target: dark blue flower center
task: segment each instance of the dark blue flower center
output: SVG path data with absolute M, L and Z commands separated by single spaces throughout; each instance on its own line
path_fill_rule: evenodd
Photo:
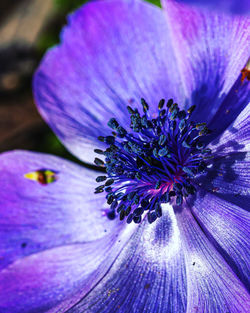
M 103 184 L 96 188 L 95 193 L 106 192 L 107 203 L 111 206 L 106 215 L 111 219 L 119 215 L 121 220 L 126 218 L 128 223 L 140 223 L 146 213 L 150 224 L 162 216 L 161 204 L 169 202 L 181 205 L 186 197 L 195 194 L 196 190 L 193 181 L 194 177 L 204 172 L 208 164 L 207 160 L 211 158 L 211 150 L 206 148 L 202 141 L 203 136 L 209 133 L 205 123 L 195 123 L 191 121 L 191 116 L 196 106 L 192 106 L 186 111 L 180 110 L 177 104 L 171 99 L 165 104 L 164 98 L 159 102 L 157 115 L 152 118 L 149 112 L 149 107 L 145 100 L 141 99 L 143 114 L 141 115 L 137 109 L 132 109 L 129 105 L 127 108 L 130 115 L 130 129 L 129 133 L 114 117 L 109 120 L 108 124 L 113 130 L 112 135 L 97 138 L 101 141 L 106 143 L 109 147 L 104 151 L 96 149 L 95 152 L 105 156 L 105 162 L 98 158 L 95 159 L 95 165 L 105 167 L 107 175 L 98 176 L 96 181 Z

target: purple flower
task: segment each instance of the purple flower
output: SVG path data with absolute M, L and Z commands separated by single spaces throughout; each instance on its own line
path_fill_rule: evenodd
M 7 152 L 0 156 L 1 187 L 0 192 L 0 312 L 133 312 L 246 313 L 249 307 L 249 176 L 249 85 L 247 19 L 192 9 L 169 2 L 163 3 L 165 11 L 141 1 L 109 0 L 92 2 L 82 7 L 70 16 L 69 23 L 62 32 L 61 44 L 48 51 L 35 75 L 34 82 L 35 98 L 40 112 L 67 148 L 81 160 L 95 163 L 108 172 L 94 171 L 50 155 L 21 151 Z
M 187 3 L 193 5 L 205 6 L 210 9 L 220 10 L 226 12 L 238 14 L 249 14 L 250 12 L 250 4 L 249 0 L 240 0 L 242 1 L 234 0 L 177 0 L 175 1 Z

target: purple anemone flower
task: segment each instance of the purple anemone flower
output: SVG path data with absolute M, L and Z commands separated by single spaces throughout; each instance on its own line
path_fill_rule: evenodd
M 241 313 L 249 312 L 249 179 L 249 93 L 248 40 L 249 22 L 246 18 L 199 10 L 165 0 L 163 4 L 164 10 L 141 1 L 109 0 L 88 3 L 72 14 L 61 36 L 61 44 L 48 51 L 34 77 L 34 92 L 39 111 L 66 147 L 81 160 L 91 163 L 95 159 L 96 171 L 53 156 L 30 152 L 17 151 L 3 153 L 0 157 L 1 186 L 0 191 L 0 312 L 96 312 Z
M 248 14 L 249 16 L 250 10 L 250 1 L 248 0 L 239 0 L 241 1 L 235 0 L 177 0 L 175 1 L 186 3 L 193 5 L 204 6 L 210 9 L 219 10 L 230 13 L 239 14 Z

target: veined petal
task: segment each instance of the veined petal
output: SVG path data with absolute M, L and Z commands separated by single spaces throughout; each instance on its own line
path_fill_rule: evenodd
M 167 206 L 163 208 L 165 216 L 160 219 L 157 223 L 151 225 L 144 220 L 114 263 L 107 274 L 92 291 L 75 306 L 69 312 L 121 312 L 125 313 L 134 312 L 186 312 L 186 278 L 183 255 L 180 239 L 174 215 L 171 207 Z
M 37 105 L 42 115 L 69 150 L 83 160 L 93 162 L 93 147 L 101 145 L 97 141 L 98 135 L 106 135 L 110 133 L 107 123 L 111 117 L 116 117 L 120 123 L 128 124 L 128 115 L 126 106 L 130 105 L 141 108 L 140 101 L 142 97 L 156 109 L 160 98 L 173 98 L 177 101 L 184 100 L 180 80 L 180 76 L 176 70 L 176 64 L 168 32 L 167 24 L 162 10 L 143 1 L 108 0 L 106 1 L 95 1 L 85 5 L 69 17 L 69 24 L 63 31 L 60 45 L 48 51 L 34 77 L 34 92 Z
M 249 211 L 249 203 L 250 199 L 249 190 L 250 175 L 249 170 L 249 153 L 250 131 L 249 120 L 250 106 L 248 105 L 239 115 L 236 119 L 221 136 L 212 141 L 208 146 L 213 152 L 214 158 L 212 167 L 208 169 L 206 174 L 198 179 L 196 183 L 201 184 L 203 188 L 210 192 L 215 193 L 218 197 L 235 204 Z
M 250 194 L 249 190 L 250 176 L 250 152 L 234 152 L 224 156 L 216 157 L 214 158 L 212 167 L 206 170 L 206 174 L 195 181 L 207 191 L 214 193 L 218 196 L 243 208 L 249 211 L 249 206 Z
M 28 256 L 11 264 L 0 272 L 0 312 L 22 313 L 33 312 L 59 312 L 58 307 L 64 312 L 73 305 L 92 288 L 100 280 L 111 265 L 116 256 L 120 251 L 127 237 L 124 232 L 123 236 L 118 236 L 118 234 L 109 234 L 104 237 L 91 242 L 81 243 L 54 248 Z
M 250 246 L 249 242 L 250 232 L 250 213 L 245 210 L 217 197 L 213 194 L 207 192 L 203 197 L 200 191 L 194 203 L 190 203 L 189 207 L 205 233 L 210 240 L 225 259 L 229 265 L 249 290 L 250 269 L 249 265 L 250 253 Z
M 94 195 L 94 189 L 97 185 L 95 179 L 97 172 L 89 170 L 57 157 L 44 154 L 20 151 L 4 153 L 0 155 L 0 224 L 0 269 L 5 267 L 16 260 L 25 256 L 58 246 L 90 241 L 103 237 L 110 233 L 118 233 L 121 226 L 117 221 L 110 221 L 103 213 L 103 209 L 106 208 L 103 195 Z M 44 186 L 37 181 L 29 180 L 23 175 L 44 169 L 56 172 L 57 180 Z
M 183 208 L 182 212 L 176 214 L 178 225 L 180 231 L 185 258 L 187 271 L 187 313 L 191 313 L 195 312 L 200 313 L 219 313 L 223 312 L 238 313 L 247 313 L 250 304 L 248 292 L 238 278 L 232 271 L 229 266 L 215 248 L 209 241 L 192 215 L 188 208 Z
M 223 101 L 216 113 L 211 120 L 208 125 L 208 126 L 212 131 L 211 135 L 207 139 L 211 141 L 214 137 L 215 138 L 230 126 L 230 125 L 237 117 L 240 113 L 246 106 L 250 104 L 249 100 L 250 98 L 250 86 L 249 81 L 245 78 L 243 82 L 242 74 L 240 74 L 235 83 L 230 90 Z M 250 31 L 250 26 L 249 29 Z
M 219 135 L 237 116 L 249 101 L 249 85 L 246 79 L 241 83 L 241 71 L 246 64 L 249 56 L 248 40 L 249 28 L 249 19 L 241 16 L 232 16 L 195 8 L 169 0 L 163 0 L 162 4 L 165 9 L 166 16 L 172 38 L 178 63 L 178 69 L 182 74 L 182 78 L 189 104 L 195 104 L 197 107 L 193 114 L 193 118 L 200 122 L 207 122 L 213 129 L 213 134 Z M 225 118 L 227 108 L 230 109 L 230 114 Z
M 225 12 L 237 14 L 249 14 L 250 12 L 250 4 L 248 0 L 240 0 L 242 1 L 234 0 L 184 0 L 175 0 L 177 1 L 187 3 L 193 5 L 204 6 L 208 8 L 209 9 L 219 10 Z
M 239 115 L 237 118 L 220 137 L 211 142 L 208 147 L 212 150 L 214 154 L 218 155 L 222 155 L 226 156 L 228 153 L 235 152 L 246 151 L 250 151 L 250 125 L 249 121 L 250 115 L 250 105 L 248 105 Z M 227 113 L 230 114 L 230 112 Z

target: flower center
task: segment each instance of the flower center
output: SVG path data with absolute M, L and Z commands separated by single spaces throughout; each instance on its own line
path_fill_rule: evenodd
M 105 167 L 107 175 L 97 177 L 95 181 L 103 183 L 95 189 L 95 193 L 106 192 L 107 202 L 110 206 L 110 210 L 106 212 L 108 217 L 113 220 L 118 214 L 121 220 L 126 219 L 128 223 L 140 223 L 145 213 L 150 224 L 162 216 L 161 203 L 174 202 L 178 205 L 183 204 L 183 199 L 191 195 L 195 194 L 196 190 L 192 182 L 194 177 L 204 172 L 207 166 L 207 160 L 211 158 L 211 150 L 203 147 L 202 137 L 210 133 L 205 123 L 195 123 L 191 121 L 191 116 L 196 106 L 192 106 L 186 111 L 180 110 L 177 104 L 171 98 L 166 104 L 164 99 L 160 100 L 158 107 L 158 114 L 153 119 L 148 111 L 149 107 L 145 100 L 141 99 L 144 114 L 141 116 L 138 110 L 127 107 L 130 117 L 130 132 L 121 126 L 115 118 L 109 119 L 108 126 L 113 129 L 112 136 L 100 137 L 98 139 L 110 146 L 104 151 L 96 149 L 95 152 L 105 156 L 105 161 L 95 157 L 95 165 Z

